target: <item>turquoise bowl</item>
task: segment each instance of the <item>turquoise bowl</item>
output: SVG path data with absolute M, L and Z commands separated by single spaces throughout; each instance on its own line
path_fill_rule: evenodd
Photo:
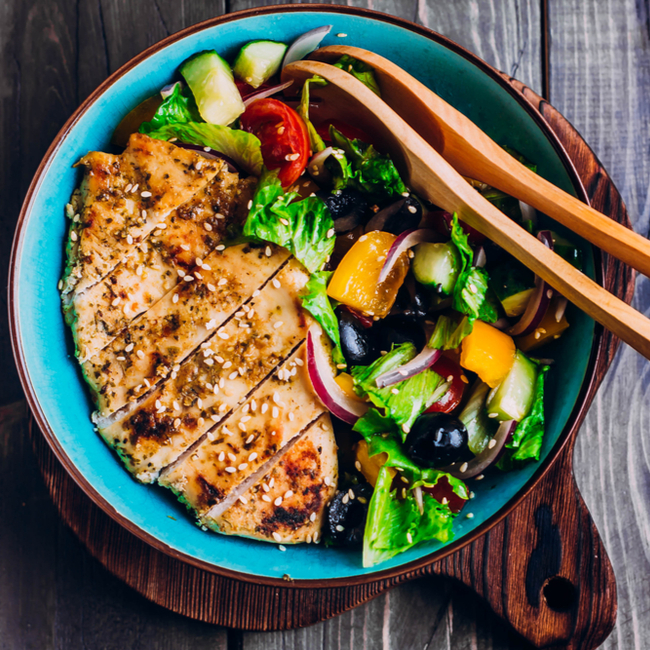
M 583 387 L 593 375 L 594 322 L 575 309 L 569 310 L 571 329 L 543 353 L 558 360 L 550 374 L 546 408 L 548 424 L 541 461 L 509 474 L 492 473 L 484 481 L 471 485 L 477 496 L 467 507 L 475 517 L 460 516 L 455 523 L 455 540 L 446 547 L 435 541 L 420 545 L 373 569 L 362 568 L 360 552 L 304 544 L 282 552 L 274 545 L 200 531 L 165 489 L 137 484 L 94 431 L 89 417 L 93 406 L 73 354 L 72 338 L 63 321 L 57 287 L 63 269 L 66 226 L 63 209 L 80 177 L 72 165 L 89 150 L 107 150 L 113 128 L 130 109 L 169 82 L 182 61 L 199 50 L 213 49 L 230 59 L 244 42 L 259 38 L 290 41 L 306 31 L 325 24 L 334 25 L 324 44 L 349 44 L 373 50 L 397 63 L 474 121 L 498 143 L 509 145 L 537 163 L 540 175 L 570 193 L 581 196 L 581 189 L 565 153 L 534 113 L 493 70 L 457 46 L 427 30 L 384 15 L 342 7 L 286 6 L 225 16 L 185 30 L 148 49 L 109 78 L 71 117 L 45 156 L 29 191 L 16 233 L 12 258 L 11 317 L 15 354 L 29 402 L 40 427 L 62 464 L 87 494 L 114 519 L 157 548 L 207 570 L 254 581 L 280 584 L 285 573 L 306 585 L 359 582 L 405 571 L 445 555 L 492 526 L 522 498 L 556 453 L 568 433 L 582 404 Z M 592 247 L 580 240 L 589 276 L 597 276 Z

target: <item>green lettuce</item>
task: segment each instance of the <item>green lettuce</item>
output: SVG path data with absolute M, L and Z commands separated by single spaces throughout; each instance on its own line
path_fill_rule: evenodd
M 391 490 L 393 478 L 385 465 L 380 471 L 370 504 L 364 533 L 363 554 L 363 567 L 370 567 L 387 560 L 423 541 L 436 539 L 445 544 L 453 538 L 452 524 L 455 516 L 447 505 L 443 505 L 426 492 L 422 492 L 422 513 L 412 490 L 407 490 L 405 498 L 398 498 L 397 490 Z
M 327 81 L 318 75 L 316 75 L 305 81 L 302 90 L 301 99 L 297 111 L 307 126 L 312 153 L 316 153 L 322 151 L 326 148 L 323 140 L 314 127 L 309 117 L 310 89 L 310 85 L 323 86 L 327 85 Z
M 488 293 L 488 275 L 486 271 L 472 266 L 473 252 L 468 242 L 468 237 L 460 225 L 456 214 L 454 214 L 452 222 L 451 235 L 452 242 L 456 245 L 461 257 L 462 263 L 461 270 L 453 290 L 453 308 L 473 319 L 479 319 L 490 323 L 497 321 L 498 315 L 494 300 Z
M 172 91 L 164 100 L 155 113 L 151 121 L 142 123 L 139 129 L 140 132 L 149 135 L 153 132 L 161 128 L 170 124 L 179 124 L 202 121 L 199 114 L 194 98 L 189 88 L 185 87 L 178 81 L 173 87 Z
M 335 240 L 333 220 L 325 203 L 316 196 L 295 200 L 299 195 L 293 192 L 285 193 L 276 173 L 265 169 L 260 179 L 247 220 L 243 229 L 243 236 L 252 241 L 274 243 L 287 249 L 312 273 L 320 269 L 326 263 L 334 248 Z
M 333 177 L 335 192 L 349 187 L 364 193 L 373 195 L 379 198 L 387 198 L 407 194 L 407 188 L 401 179 L 399 173 L 390 158 L 377 152 L 372 145 L 348 138 L 331 125 L 330 134 L 333 146 L 341 150 L 344 155 L 332 156 L 327 160 L 335 160 L 330 169 Z
M 381 96 L 378 84 L 375 78 L 373 68 L 365 63 L 347 55 L 344 55 L 333 65 L 351 74 L 364 84 L 373 92 L 377 95 Z
M 463 339 L 473 331 L 473 320 L 466 316 L 457 323 L 452 317 L 441 315 L 436 322 L 433 332 L 428 343 L 428 347 L 434 349 L 446 350 L 455 349 L 459 347 Z
M 347 365 L 341 349 L 340 337 L 338 321 L 331 302 L 327 294 L 327 285 L 333 272 L 318 271 L 313 273 L 307 283 L 301 296 L 302 306 L 311 313 L 329 337 L 334 345 L 332 356 L 336 365 Z
M 539 460 L 545 428 L 544 407 L 544 394 L 545 378 L 550 366 L 540 366 L 536 382 L 533 406 L 529 414 L 519 422 L 511 439 L 506 445 L 506 451 L 497 466 L 504 471 L 509 471 L 527 462 Z
M 442 397 L 448 388 L 442 377 L 430 369 L 425 370 L 412 377 L 385 388 L 377 388 L 376 379 L 385 372 L 396 369 L 416 356 L 417 351 L 413 343 L 403 343 L 368 366 L 357 366 L 351 369 L 357 395 L 368 397 L 375 406 L 385 409 L 387 415 L 400 429 L 401 435 L 405 438 L 417 417 L 433 403 Z
M 225 155 L 248 173 L 257 176 L 261 175 L 263 164 L 260 141 L 252 134 L 244 131 L 230 128 L 226 126 L 195 122 L 182 123 L 168 124 L 148 133 L 150 137 L 168 141 L 173 138 L 186 143 L 207 146 Z

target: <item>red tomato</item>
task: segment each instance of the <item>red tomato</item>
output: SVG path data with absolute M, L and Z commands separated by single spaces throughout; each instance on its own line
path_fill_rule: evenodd
M 426 218 L 427 225 L 444 235 L 449 235 L 451 231 L 451 225 L 453 217 L 451 213 L 442 210 L 438 210 L 433 212 L 429 212 Z M 459 219 L 459 223 L 464 231 L 468 236 L 469 244 L 479 244 L 485 240 L 485 236 L 464 222 Z
M 431 405 L 425 412 L 429 413 L 436 412 L 449 413 L 455 409 L 460 403 L 462 399 L 463 393 L 467 384 L 462 380 L 463 372 L 461 366 L 445 356 L 441 356 L 431 369 L 438 374 L 446 381 L 451 377 L 451 383 L 445 395 L 439 400 Z
M 350 139 L 358 139 L 365 143 L 370 143 L 369 136 L 361 129 L 339 120 L 333 119 L 331 120 L 327 120 L 319 124 L 316 128 L 318 133 L 324 141 L 331 142 L 329 130 L 330 125 L 334 126 L 339 131 L 345 136 Z
M 305 123 L 295 111 L 276 99 L 264 98 L 253 101 L 241 116 L 240 121 L 242 129 L 255 135 L 261 141 L 261 151 L 265 166 L 269 169 L 279 169 L 279 178 L 283 187 L 287 187 L 296 181 L 303 172 L 308 162 L 310 145 L 308 133 Z
M 444 476 L 437 481 L 435 486 L 431 487 L 423 487 L 422 490 L 433 497 L 438 501 L 442 503 L 443 499 L 446 499 L 450 509 L 453 513 L 459 513 L 467 502 L 467 500 L 455 494 L 446 477 Z

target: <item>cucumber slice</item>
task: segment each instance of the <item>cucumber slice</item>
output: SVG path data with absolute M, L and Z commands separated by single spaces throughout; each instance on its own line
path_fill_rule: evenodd
M 456 246 L 451 242 L 445 243 L 421 243 L 416 246 L 411 268 L 417 281 L 425 285 L 439 287 L 440 291 L 448 295 L 452 292 L 461 268 L 461 258 Z
M 525 356 L 521 351 L 517 351 L 513 365 L 511 369 L 501 384 L 492 390 L 488 396 L 486 406 L 488 417 L 501 422 L 512 419 L 520 421 L 530 412 L 533 403 L 535 386 L 537 375 L 537 366 Z
M 250 42 L 241 48 L 234 62 L 233 71 L 235 76 L 251 86 L 257 88 L 275 74 L 279 69 L 288 46 L 280 42 L 259 40 Z
M 191 58 L 182 64 L 180 70 L 195 98 L 201 116 L 207 123 L 219 125 L 229 125 L 243 113 L 245 108 L 242 98 L 235 84 L 230 66 L 214 51 L 205 51 Z
M 522 314 L 525 309 L 528 300 L 535 286 L 535 274 L 516 260 L 508 260 L 490 271 L 489 285 L 501 303 L 507 316 L 514 317 Z
M 535 289 L 531 288 L 509 296 L 500 301 L 505 312 L 508 317 L 515 317 L 523 314 L 530 299 Z
M 459 416 L 459 420 L 464 424 L 468 432 L 468 445 L 471 452 L 476 455 L 482 452 L 488 445 L 490 440 L 496 432 L 497 428 L 497 423 L 486 416 L 485 403 L 490 387 L 485 383 L 478 379 L 472 389 L 472 392 L 468 402 Z

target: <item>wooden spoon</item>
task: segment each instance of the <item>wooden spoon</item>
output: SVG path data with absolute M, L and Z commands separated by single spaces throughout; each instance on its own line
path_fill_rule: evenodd
M 299 61 L 285 67 L 282 74 L 283 81 L 294 79 L 297 87 L 316 74 L 329 81 L 328 85 L 318 88 L 327 105 L 336 107 L 337 115 L 351 123 L 361 123 L 376 144 L 388 151 L 400 172 L 416 193 L 449 212 L 456 212 L 462 220 L 485 235 L 512 255 L 593 318 L 646 357 L 650 359 L 650 320 L 608 292 L 559 256 L 501 212 L 468 184 L 456 170 L 381 99 L 354 77 L 343 70 L 319 61 Z
M 336 61 L 345 54 L 362 61 L 373 67 L 381 91 L 382 99 L 449 162 L 460 174 L 486 183 L 530 205 L 558 221 L 589 241 L 646 275 L 650 277 L 650 241 L 617 223 L 552 184 L 530 170 L 510 155 L 470 120 L 401 68 L 387 59 L 369 51 L 351 46 L 328 46 L 315 51 L 310 57 L 327 62 Z

